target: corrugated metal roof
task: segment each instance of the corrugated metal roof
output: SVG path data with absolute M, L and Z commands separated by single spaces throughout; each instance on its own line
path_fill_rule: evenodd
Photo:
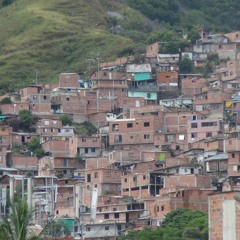
M 208 158 L 203 161 L 211 161 L 220 160 L 224 160 L 228 159 L 228 154 L 226 153 L 223 153 L 216 155 Z
M 142 73 L 151 72 L 151 65 L 149 64 L 128 64 L 126 67 L 126 71 L 129 73 Z

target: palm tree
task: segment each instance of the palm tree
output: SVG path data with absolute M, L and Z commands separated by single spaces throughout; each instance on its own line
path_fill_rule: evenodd
M 32 219 L 33 211 L 28 208 L 27 202 L 25 199 L 21 199 L 15 198 L 10 204 L 9 212 L 6 217 L 5 216 L 0 224 L 0 239 L 11 240 L 40 240 L 40 237 L 36 236 L 29 236 L 28 228 Z
M 31 223 L 34 211 L 29 209 L 26 199 L 15 198 L 10 204 L 9 208 L 9 212 L 5 218 L 0 222 L 0 240 L 40 240 L 46 237 L 56 237 L 69 236 L 70 232 L 68 228 L 64 224 L 63 222 L 59 221 L 52 220 L 47 223 L 43 229 L 40 229 L 39 235 L 34 234 L 31 228 Z

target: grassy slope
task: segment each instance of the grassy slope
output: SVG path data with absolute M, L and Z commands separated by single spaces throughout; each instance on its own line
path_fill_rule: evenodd
M 86 71 L 86 58 L 95 58 L 99 52 L 104 60 L 111 59 L 118 50 L 134 43 L 130 38 L 117 35 L 111 34 L 106 20 L 107 16 L 106 10 L 119 11 L 123 11 L 123 6 L 126 16 L 125 25 L 130 28 L 129 22 L 137 18 L 144 22 L 143 17 L 126 6 L 116 2 L 107 0 L 76 0 L 72 1 L 66 0 L 19 0 L 10 6 L 0 9 L 0 89 L 6 88 L 19 87 L 32 83 L 35 78 L 36 70 L 38 68 L 38 78 L 39 82 L 56 82 L 60 72 L 82 72 Z

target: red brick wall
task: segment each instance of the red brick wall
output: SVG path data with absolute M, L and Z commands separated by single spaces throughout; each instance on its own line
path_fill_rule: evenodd
M 25 168 L 33 167 L 37 167 L 38 161 L 37 157 L 25 156 L 12 156 L 12 167 L 14 168 L 18 168 L 18 167 L 22 168 L 27 167 Z
M 196 94 L 202 93 L 201 92 L 201 90 L 204 85 L 205 81 L 206 81 L 205 79 L 189 78 L 182 78 L 181 82 L 182 86 L 182 93 L 184 97 L 192 97 Z
M 78 88 L 79 86 L 78 79 L 79 81 L 79 75 L 75 73 L 61 73 L 59 76 L 59 86 L 62 87 L 71 87 Z
M 109 161 L 108 157 L 103 157 L 99 158 L 87 158 L 86 161 L 86 169 L 102 168 L 106 168 L 108 166 L 109 162 Z
M 158 82 L 161 83 L 177 83 L 178 81 L 178 72 L 159 72 L 158 75 Z
M 27 103 L 16 103 L 12 104 L 2 104 L 1 103 L 0 108 L 3 114 L 14 114 L 18 115 L 19 111 L 22 110 L 29 110 L 29 104 Z
M 218 194 L 210 195 L 208 199 L 209 203 L 209 239 L 214 240 L 222 240 L 223 238 L 223 230 L 224 232 L 223 225 L 223 202 L 227 200 L 234 200 L 236 192 L 223 192 Z M 240 239 L 240 220 L 239 218 L 240 214 L 240 210 L 238 206 L 236 206 L 236 239 Z M 237 203 L 237 199 L 235 203 L 239 205 L 239 203 Z
M 165 179 L 165 188 L 169 188 L 184 187 L 193 187 L 206 188 L 210 188 L 211 186 L 211 177 L 204 175 L 175 175 L 171 176 L 166 176 Z

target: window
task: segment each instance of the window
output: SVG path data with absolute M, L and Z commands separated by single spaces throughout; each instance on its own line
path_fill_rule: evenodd
M 114 213 L 114 218 L 117 219 L 119 218 L 119 213 Z
M 47 96 L 44 96 L 44 100 L 48 99 L 47 98 Z
M 201 126 L 204 127 L 217 126 L 217 122 L 202 122 Z
M 97 188 L 97 184 L 96 183 L 94 187 Z
M 150 139 L 150 135 L 148 134 L 144 134 L 144 139 Z
M 107 76 L 107 72 L 104 72 L 104 76 Z
M 104 214 L 104 219 L 109 219 L 109 214 L 107 213 Z
M 88 148 L 85 148 L 85 152 L 87 155 L 88 151 Z
M 66 101 L 70 101 L 70 98 L 68 97 L 67 96 Z
M 97 138 L 93 138 L 93 142 L 97 142 Z
M 179 135 L 179 140 L 184 140 L 185 136 L 183 135 Z
M 127 178 L 126 179 L 125 177 L 124 182 L 127 182 Z
M 164 205 L 161 206 L 161 211 L 164 211 Z
M 198 128 L 198 124 L 196 123 L 191 123 L 191 128 Z
M 131 123 L 127 123 L 127 128 L 132 128 L 133 126 L 133 124 Z
M 86 138 L 82 138 L 82 142 L 86 142 Z
M 119 124 L 113 124 L 112 127 L 112 131 L 119 131 Z
M 68 166 L 68 159 L 63 159 L 63 166 L 66 167 Z
M 150 125 L 150 123 L 148 122 L 144 122 L 144 127 L 149 127 Z
M 117 211 L 117 208 L 113 208 L 113 211 Z
M 109 226 L 105 226 L 105 230 L 109 230 Z
M 239 167 L 238 165 L 237 170 L 240 171 L 240 166 Z
M 191 138 L 193 139 L 197 138 L 197 133 L 191 133 Z
M 106 177 L 111 177 L 111 172 L 106 172 L 105 176 L 106 174 Z
M 218 104 L 213 104 L 212 106 L 212 110 L 216 110 L 220 108 L 220 105 Z
M 94 153 L 95 153 L 95 148 L 91 148 L 91 152 Z
M 63 170 L 63 174 L 66 175 L 67 174 L 67 170 Z
M 91 174 L 87 174 L 87 182 L 91 182 Z
M 98 178 L 98 172 L 95 172 L 94 174 L 94 178 Z
M 143 175 L 143 180 L 147 179 L 146 178 L 146 175 Z
M 115 135 L 114 138 L 114 143 L 121 143 L 122 141 L 122 135 Z
M 235 158 L 235 153 L 232 153 L 232 158 Z
M 206 137 L 212 137 L 212 132 L 206 132 Z
M 133 179 L 134 183 L 136 180 L 136 176 L 134 176 Z
M 86 231 L 91 231 L 91 227 L 86 227 Z
M 167 142 L 173 142 L 174 140 L 174 135 L 166 135 L 166 138 Z

